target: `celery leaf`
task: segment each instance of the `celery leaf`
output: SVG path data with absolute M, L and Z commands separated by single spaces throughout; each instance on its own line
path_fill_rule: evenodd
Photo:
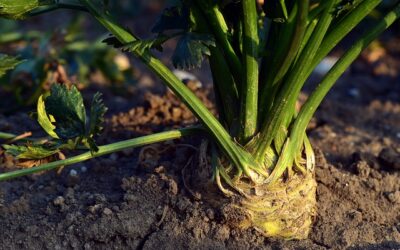
M 200 67 L 204 55 L 210 55 L 209 47 L 215 47 L 215 40 L 211 35 L 203 34 L 189 33 L 185 33 L 179 40 L 176 47 L 173 55 L 172 60 L 174 67 L 178 68 L 187 69 L 191 69 L 196 67 Z

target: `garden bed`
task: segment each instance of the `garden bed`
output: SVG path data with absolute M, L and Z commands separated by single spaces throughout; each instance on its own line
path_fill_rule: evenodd
M 344 249 L 400 249 L 400 179 L 399 164 L 400 136 L 400 113 L 399 92 L 392 92 L 399 88 L 398 76 L 364 74 L 369 66 L 372 72 L 378 65 L 365 64 L 361 59 L 349 73 L 345 76 L 324 103 L 309 128 L 309 133 L 313 144 L 317 150 L 318 161 L 316 170 L 318 207 L 318 213 L 309 239 L 301 241 L 287 241 L 271 240 L 252 230 L 241 231 L 226 226 L 224 211 L 214 207 L 205 199 L 203 194 L 183 181 L 181 173 L 200 146 L 203 137 L 195 136 L 182 140 L 154 145 L 142 150 L 128 150 L 65 168 L 59 175 L 54 171 L 0 183 L 0 244 L 2 249 L 209 249 Z M 108 116 L 106 131 L 98 143 L 102 144 L 196 122 L 191 113 L 168 91 L 164 96 L 146 93 L 133 109 L 127 110 L 125 104 L 131 101 L 133 97 L 115 97 L 110 93 L 106 93 L 105 104 L 114 106 Z M 39 131 L 39 127 L 22 112 L 0 118 L 0 131 L 11 132 Z M 208 89 L 196 91 L 203 100 L 211 99 Z M 399 63 L 394 55 L 380 62 L 389 65 L 387 61 L 394 60 L 398 68 Z M 1 167 L 3 172 L 11 163 L 5 159 Z M 358 92 L 348 91 L 355 88 Z

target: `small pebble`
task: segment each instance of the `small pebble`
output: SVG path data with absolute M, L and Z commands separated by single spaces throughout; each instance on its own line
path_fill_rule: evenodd
M 360 95 L 360 91 L 356 88 L 351 88 L 348 92 L 349 95 L 353 97 L 359 97 Z
M 388 200 L 393 203 L 398 204 L 400 204 L 400 191 L 397 191 L 389 193 L 387 195 Z
M 65 200 L 64 197 L 60 196 L 58 196 L 58 197 L 54 199 L 53 204 L 56 206 L 60 206 L 64 205 Z
M 103 211 L 103 214 L 108 216 L 112 214 L 113 213 L 111 209 L 107 208 L 106 207 Z
M 211 220 L 213 220 L 215 217 L 215 213 L 213 209 L 207 209 L 206 213 L 208 218 Z
M 117 153 L 112 153 L 109 158 L 111 160 L 115 161 L 119 158 Z
M 98 204 L 91 206 L 88 207 L 88 211 L 92 214 L 95 214 L 96 212 L 100 207 L 100 205 Z
M 326 57 L 318 64 L 314 70 L 315 73 L 322 75 L 326 74 L 334 65 L 338 60 L 338 58 L 334 57 Z
M 71 171 L 70 169 L 69 175 L 74 177 L 78 175 L 78 172 L 76 170 L 72 169 Z
M 370 167 L 367 162 L 363 161 L 360 161 L 356 163 L 356 171 L 359 176 L 363 178 L 367 178 L 369 176 L 370 172 Z

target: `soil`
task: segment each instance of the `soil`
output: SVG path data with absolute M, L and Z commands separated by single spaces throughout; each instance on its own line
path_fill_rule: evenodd
M 230 227 L 226 224 L 224 211 L 213 207 L 202 197 L 202 193 L 192 189 L 182 179 L 182 173 L 190 160 L 199 149 L 204 137 L 198 136 L 157 144 L 140 149 L 128 150 L 95 159 L 63 169 L 60 173 L 53 171 L 0 183 L 0 249 L 400 249 L 400 78 L 398 74 L 400 62 L 400 50 L 393 49 L 375 61 L 370 58 L 372 51 L 365 53 L 339 82 L 320 108 L 309 127 L 308 132 L 318 155 L 318 165 L 316 169 L 318 212 L 309 240 L 287 241 L 267 239 L 254 230 L 241 231 Z M 191 114 L 170 92 L 160 95 L 136 90 L 131 95 L 115 96 L 111 93 L 105 93 L 106 104 L 112 107 L 107 120 L 106 129 L 99 142 L 103 144 L 194 123 L 196 119 Z M 23 112 L 0 117 L 0 131 L 16 133 L 31 131 L 36 135 L 40 135 L 40 127 Z M 198 96 L 211 108 L 212 93 L 207 87 L 196 90 Z M 8 171 L 13 165 L 12 160 L 3 155 L 0 171 Z M 85 97 L 89 99 L 94 89 L 85 91 Z

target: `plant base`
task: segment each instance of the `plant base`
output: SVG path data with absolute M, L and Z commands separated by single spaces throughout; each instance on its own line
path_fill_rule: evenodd
M 236 227 L 244 229 L 252 227 L 259 231 L 267 237 L 271 237 L 289 239 L 305 239 L 309 234 L 313 220 L 316 215 L 316 190 L 317 184 L 312 173 L 305 174 L 307 175 L 296 174 L 286 181 L 279 181 L 275 184 L 256 187 L 250 187 L 245 183 L 234 184 L 246 193 L 243 195 L 235 195 L 231 204 L 225 206 L 224 213 L 227 217 L 227 222 Z

